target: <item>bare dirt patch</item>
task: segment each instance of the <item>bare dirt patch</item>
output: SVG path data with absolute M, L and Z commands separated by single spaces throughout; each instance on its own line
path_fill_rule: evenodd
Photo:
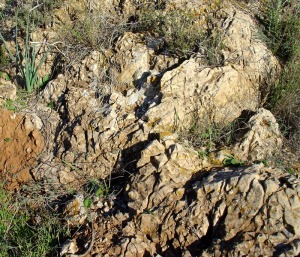
M 25 117 L 21 115 L 4 109 L 0 109 L 0 175 L 1 181 L 5 181 L 5 188 L 12 190 L 18 188 L 20 184 L 31 180 L 30 169 L 36 162 L 38 156 L 41 152 L 44 146 L 44 140 L 40 132 L 36 129 L 25 129 Z

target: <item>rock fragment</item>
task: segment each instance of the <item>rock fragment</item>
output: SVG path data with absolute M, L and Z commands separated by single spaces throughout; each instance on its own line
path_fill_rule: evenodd
M 256 115 L 252 116 L 247 125 L 248 131 L 240 141 L 234 147 L 234 152 L 241 160 L 246 161 L 261 161 L 274 156 L 281 150 L 282 146 L 282 136 L 280 131 L 279 126 L 275 118 L 270 111 L 262 108 L 258 110 Z

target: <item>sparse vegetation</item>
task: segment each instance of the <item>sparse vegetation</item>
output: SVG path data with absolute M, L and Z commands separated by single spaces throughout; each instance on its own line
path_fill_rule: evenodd
M 225 126 L 220 124 L 209 123 L 205 123 L 195 118 L 195 122 L 192 125 L 188 130 L 179 130 L 179 141 L 186 141 L 190 144 L 196 149 L 200 149 L 201 147 L 205 147 L 209 152 L 218 149 L 232 145 L 239 137 L 242 133 L 245 128 L 245 118 L 238 119 L 229 124 Z
M 281 126 L 281 129 L 288 140 L 289 145 L 291 146 L 299 152 L 300 128 L 300 42 L 300 5 L 299 1 L 291 0 L 281 1 L 283 0 L 268 0 L 263 3 L 262 9 L 264 14 L 264 29 L 267 36 L 268 37 L 267 42 L 274 54 L 278 56 L 283 64 L 283 68 L 280 79 L 275 84 L 272 88 L 269 97 L 267 105 L 275 115 Z
M 101 6 L 92 10 L 88 6 L 84 6 L 84 9 L 79 11 L 67 22 L 60 27 L 59 39 L 58 40 L 63 43 L 61 50 L 64 55 L 64 59 L 68 62 L 68 66 L 72 66 L 72 64 L 80 63 L 92 50 L 103 52 L 108 49 L 111 49 L 118 38 L 126 31 L 128 31 L 128 25 L 126 17 L 121 16 L 116 13 L 112 13 L 105 9 Z
M 0 70 L 1 68 L 0 73 L 0 78 L 1 76 L 1 70 L 3 70 L 5 66 L 6 67 L 8 64 L 8 59 L 5 53 L 5 51 L 4 51 L 2 46 L 0 44 L 0 68 L 1 66 Z
M 222 60 L 220 51 L 222 47 L 222 33 L 216 28 L 215 19 L 222 16 L 221 10 L 222 6 L 221 1 L 208 1 L 204 7 L 198 11 L 190 11 L 179 9 L 175 4 L 169 9 L 167 11 L 162 3 L 147 3 L 141 4 L 138 12 L 137 13 L 137 20 L 132 27 L 135 32 L 145 32 L 164 39 L 166 49 L 171 53 L 183 58 L 187 58 L 192 54 L 199 52 L 205 57 L 209 65 L 214 65 L 219 64 Z
M 3 105 L 0 105 L 1 108 L 5 108 L 5 109 L 17 112 L 25 108 L 26 106 L 26 102 L 24 101 L 21 100 L 23 99 L 18 99 L 14 101 L 15 100 L 7 99 Z
M 293 56 L 295 51 L 298 47 L 299 26 L 299 13 L 300 9 L 299 2 L 295 0 L 266 0 L 261 2 L 262 18 L 263 16 L 262 22 L 267 38 L 267 42 L 270 48 L 274 54 L 281 58 L 282 62 L 287 61 Z
M 67 45 L 72 45 L 74 46 L 79 45 L 90 49 L 102 51 L 105 49 L 110 48 L 118 37 L 125 31 L 126 22 L 116 15 L 114 15 L 107 13 L 103 10 L 99 9 L 91 11 L 86 7 L 83 13 L 75 18 L 70 24 L 64 26 L 62 30 L 62 38 Z
M 45 256 L 54 250 L 53 246 L 55 245 L 60 229 L 58 219 L 49 212 L 49 210 L 38 210 L 38 215 L 34 217 L 34 211 L 27 204 L 26 199 L 19 196 L 12 197 L 9 192 L 5 191 L 1 185 L 0 194 L 0 236 L 1 240 L 0 243 L 0 256 L 5 257 L 10 257 L 14 256 L 23 257 L 29 257 L 27 256 L 38 257 Z
M 89 196 L 91 196 L 93 195 L 101 199 L 108 197 L 108 196 L 110 192 L 110 186 L 105 180 L 101 182 L 97 181 L 98 180 L 94 180 L 86 186 L 86 191 Z
M 28 15 L 31 15 L 32 26 L 44 27 L 44 28 L 51 24 L 53 20 L 53 11 L 58 8 L 63 4 L 63 0 L 54 0 L 56 1 L 48 0 L 39 1 L 35 0 L 24 0 L 20 1 L 16 0 L 6 1 L 6 7 L 3 12 L 7 15 L 12 17 L 18 15 L 18 23 L 21 30 L 25 31 L 27 26 L 27 19 Z
M 239 166 L 244 164 L 244 163 L 232 155 L 226 155 L 226 157 L 223 161 L 223 164 L 226 166 Z

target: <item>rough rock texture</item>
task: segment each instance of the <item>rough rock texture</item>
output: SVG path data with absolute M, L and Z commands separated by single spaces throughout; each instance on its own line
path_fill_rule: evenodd
M 6 100 L 10 99 L 11 100 L 15 100 L 16 98 L 16 86 L 12 83 L 11 82 L 0 77 L 0 106 L 4 104 Z
M 39 118 L 31 115 L 23 116 L 4 109 L 0 109 L 0 153 L 1 151 L 0 160 L 0 171 L 1 181 L 5 181 L 5 187 L 11 190 L 17 188 L 20 183 L 26 182 L 32 178 L 29 171 L 36 162 L 44 146 L 44 139 L 40 133 L 41 125 Z
M 138 91 L 132 90 L 127 92 L 126 96 L 119 92 L 110 93 L 108 102 L 98 90 L 109 92 L 109 88 L 105 89 L 105 85 L 82 82 L 75 83 L 58 78 L 47 86 L 45 93 L 43 95 L 46 101 L 53 101 L 56 108 L 64 119 L 64 124 L 61 124 L 58 131 L 54 131 L 56 144 L 53 147 L 54 154 L 69 166 L 62 169 L 59 181 L 64 184 L 69 183 L 78 179 L 84 179 L 85 175 L 90 176 L 96 176 L 104 178 L 109 175 L 121 159 L 121 151 L 147 140 L 148 134 L 143 132 L 141 128 L 142 124 L 138 123 L 135 114 L 136 107 L 143 102 L 145 89 Z M 79 170 L 74 176 L 73 169 Z M 83 68 L 80 72 L 84 73 Z
M 147 209 L 150 210 L 156 206 L 162 206 L 161 204 L 167 195 L 172 195 L 172 201 L 179 200 L 182 196 L 182 191 L 176 191 L 180 188 L 190 179 L 193 174 L 201 169 L 201 162 L 197 152 L 188 149 L 170 140 L 166 141 L 162 144 L 155 140 L 148 145 L 145 150 L 142 151 L 142 155 L 137 164 L 139 172 L 127 187 L 128 195 L 130 200 L 128 206 L 140 213 Z M 164 202 L 163 206 L 168 206 Z
M 275 58 L 267 48 L 264 43 L 257 39 L 255 24 L 251 17 L 229 5 L 226 9 L 227 14 L 221 29 L 225 33 L 222 35 L 224 47 L 222 51 L 224 58 L 224 65 L 220 67 L 207 67 L 197 60 L 197 58 L 188 60 L 184 62 L 178 67 L 167 72 L 163 76 L 160 83 L 162 96 L 161 103 L 149 109 L 145 115 L 144 119 L 149 121 L 152 125 L 155 132 L 169 131 L 178 126 L 188 127 L 195 115 L 200 119 L 204 118 L 219 123 L 227 123 L 240 116 L 242 110 L 249 110 L 256 111 L 261 101 L 260 89 L 265 82 L 270 82 L 274 76 L 278 73 L 279 65 Z
M 282 146 L 282 136 L 280 131 L 279 126 L 275 118 L 270 111 L 265 109 L 261 108 L 256 115 L 252 116 L 247 125 L 249 130 L 244 136 L 241 141 L 234 146 L 234 152 L 241 160 L 246 161 L 253 161 L 264 160 L 268 158 L 273 156 L 281 150 Z
M 300 203 L 300 181 L 278 170 L 264 168 L 263 164 L 240 168 L 226 168 L 195 176 L 193 183 L 190 179 L 194 168 L 186 169 L 180 169 L 168 168 L 168 162 L 163 161 L 163 158 L 156 158 L 156 170 L 153 166 L 152 161 L 140 169 L 134 180 L 130 185 L 128 193 L 129 199 L 129 206 L 135 211 L 136 215 L 133 222 L 129 222 L 123 231 L 129 237 L 124 246 L 126 250 L 124 256 L 140 256 L 148 250 L 152 255 L 159 249 L 168 256 L 179 256 L 184 253 L 190 256 L 223 256 L 225 254 L 231 256 L 295 256 L 300 253 L 299 241 L 300 235 L 299 213 Z M 154 147 L 153 154 L 159 153 L 158 147 Z M 152 175 L 157 179 L 151 183 Z M 189 155 L 185 161 L 191 160 Z M 151 167 L 156 171 L 151 172 Z M 149 171 L 150 175 L 144 171 Z
M 153 126 L 153 131 L 157 132 L 172 131 L 179 126 L 189 127 L 193 117 L 198 116 L 198 119 L 208 118 L 209 120 L 221 123 L 226 123 L 231 121 L 239 116 L 243 110 L 254 110 L 257 108 L 259 101 L 258 89 L 253 86 L 247 77 L 231 66 L 211 68 L 205 68 L 197 63 L 195 59 L 190 59 L 175 69 L 165 73 L 161 80 L 161 88 L 162 98 L 161 103 L 149 109 L 144 118 Z
M 113 180 L 113 172 L 123 175 L 116 191 L 112 182 L 112 198 L 95 200 L 94 192 L 89 192 L 89 199 L 93 199 L 88 213 L 84 206 L 85 194 L 79 194 L 65 205 L 63 212 L 69 219 L 70 226 L 87 225 L 85 230 L 78 229 L 73 239 L 62 249 L 62 253 L 79 253 L 82 249 L 81 237 L 88 238 L 89 232 L 96 231 L 96 237 L 91 255 L 112 256 L 211 256 L 293 256 L 300 254 L 300 225 L 299 221 L 300 197 L 300 180 L 278 170 L 258 165 L 224 168 L 224 159 L 232 154 L 242 160 L 253 161 L 268 158 L 281 148 L 282 141 L 278 125 L 270 112 L 261 108 L 263 86 L 271 81 L 279 71 L 279 64 L 262 41 L 257 38 L 256 24 L 250 16 L 228 3 L 218 21 L 223 42 L 221 51 L 222 62 L 209 66 L 204 57 L 206 53 L 201 51 L 185 60 L 175 58 L 163 51 L 165 41 L 145 34 L 128 32 L 124 33 L 109 50 L 91 52 L 79 63 L 68 63 L 68 74 L 58 76 L 44 88 L 40 100 L 34 107 L 37 114 L 24 118 L 4 111 L 0 147 L 3 154 L 0 159 L 0 166 L 6 167 L 18 163 L 29 177 L 28 166 L 32 166 L 44 143 L 37 129 L 43 131 L 46 149 L 39 157 L 41 163 L 30 172 L 36 180 L 45 180 L 52 187 L 80 187 L 92 178 Z M 243 111 L 258 111 L 249 121 L 249 130 L 233 149 L 217 149 L 209 154 L 204 147 L 204 154 L 177 143 L 173 132 L 178 128 L 189 128 L 194 119 L 223 124 L 227 124 L 240 116 Z M 193 12 L 200 20 L 212 1 L 166 1 L 166 11 L 175 8 L 188 13 Z M 141 2 L 129 0 L 121 1 L 108 0 L 103 2 L 103 8 L 114 14 L 134 15 Z M 54 14 L 54 23 L 61 24 L 77 12 L 79 21 L 85 7 L 83 2 L 73 0 Z M 88 1 L 89 12 L 101 7 L 98 1 Z M 24 181 L 21 169 L 17 168 L 11 172 L 17 175 L 16 182 Z M 88 226 L 89 219 L 93 219 L 92 225 Z M 15 177 L 7 177 L 14 183 Z
M 143 35 L 135 34 L 131 33 L 127 33 L 117 42 L 115 49 L 118 52 L 113 56 L 112 61 L 119 71 L 111 71 L 114 77 L 118 83 L 123 84 L 128 84 L 137 83 L 137 81 L 142 79 L 145 74 L 149 73 L 150 67 L 150 59 L 152 54 L 153 56 L 154 51 L 146 46 L 144 42 L 145 42 Z
M 178 59 L 167 56 L 157 50 L 164 44 L 159 40 L 144 35 L 127 32 L 118 40 L 113 51 L 108 51 L 101 53 L 94 51 L 83 60 L 81 64 L 70 67 L 70 77 L 64 79 L 60 76 L 45 88 L 44 99 L 48 102 L 54 102 L 59 113 L 63 120 L 63 124 L 58 130 L 56 138 L 58 142 L 54 151 L 57 157 L 69 163 L 76 163 L 76 167 L 91 174 L 104 177 L 108 175 L 121 163 L 127 161 L 127 155 L 131 150 L 131 156 L 139 152 L 152 136 L 158 133 L 162 136 L 173 133 L 176 128 L 181 127 L 188 128 L 195 117 L 199 120 L 212 121 L 225 124 L 240 116 L 241 112 L 245 110 L 256 111 L 261 101 L 260 96 L 260 87 L 271 77 L 278 72 L 278 63 L 263 43 L 256 38 L 254 21 L 246 14 L 228 5 L 224 15 L 222 25 L 224 44 L 224 65 L 213 67 L 204 65 L 201 57 L 193 57 L 181 63 Z M 104 74 L 109 74 L 109 79 L 105 78 Z M 65 184 L 70 180 L 66 179 Z

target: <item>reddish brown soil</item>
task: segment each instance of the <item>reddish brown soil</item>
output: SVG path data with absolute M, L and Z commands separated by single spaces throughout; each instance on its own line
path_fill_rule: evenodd
M 41 133 L 37 130 L 27 130 L 24 125 L 25 117 L 4 109 L 0 109 L 0 175 L 1 179 L 0 183 L 4 181 L 4 187 L 10 190 L 17 189 L 21 183 L 27 182 L 31 179 L 30 168 L 36 164 L 37 157 L 44 147 L 44 141 Z

